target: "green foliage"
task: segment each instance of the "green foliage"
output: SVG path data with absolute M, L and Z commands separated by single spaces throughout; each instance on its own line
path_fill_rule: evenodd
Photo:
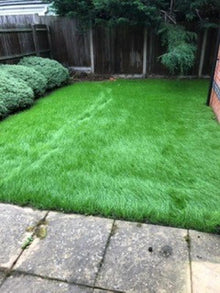
M 28 248 L 30 246 L 34 239 L 33 236 L 31 236 L 27 238 L 23 244 L 22 247 L 23 250 Z
M 4 118 L 8 115 L 8 111 L 6 107 L 5 106 L 4 102 L 0 99 L 0 120 Z
M 81 1 L 75 0 L 72 1 L 68 0 L 56 0 L 58 1 L 53 1 L 53 7 L 55 10 L 59 15 L 64 16 L 76 17 L 81 20 L 83 27 L 87 27 L 90 25 L 90 21 L 94 19 L 95 17 L 95 8 L 92 0 L 79 0 Z
M 0 70 L 2 70 L 8 73 L 12 76 L 17 79 L 22 80 L 34 91 L 35 97 L 41 96 L 45 93 L 47 84 L 47 81 L 45 77 L 40 73 L 33 69 L 32 68 L 20 65 L 1 65 Z
M 121 1 L 115 0 L 66 0 L 62 1 L 58 0 L 53 1 L 53 6 L 58 14 L 64 16 L 64 15 L 77 17 L 80 20 L 84 27 L 88 27 L 92 24 L 103 23 L 110 25 L 115 25 L 125 23 L 131 25 L 135 25 L 140 24 L 148 26 L 156 22 L 160 19 L 159 14 L 157 7 L 160 3 L 165 1 L 163 0 L 125 0 Z
M 69 78 L 69 74 L 68 70 L 56 61 L 44 58 L 36 57 L 28 57 L 21 60 L 19 65 L 0 65 L 0 119 L 4 118 L 11 113 L 30 107 L 33 103 L 34 97 L 40 96 L 44 94 L 46 89 L 50 89 L 58 87 L 67 82 Z
M 64 16 L 74 16 L 81 20 L 84 24 L 89 25 L 98 23 L 101 21 L 112 24 L 125 23 L 132 25 L 139 24 L 152 27 L 155 23 L 169 22 L 173 20 L 178 23 L 179 22 L 188 21 L 211 22 L 218 23 L 218 14 L 220 5 L 218 0 L 161 0 L 85 0 L 53 0 L 53 6 L 58 14 Z
M 34 94 L 32 90 L 26 83 L 21 80 L 16 79 L 10 75 L 5 72 L 1 71 L 0 72 L 0 106 L 1 118 L 3 118 L 8 115 L 6 114 L 12 113 L 16 111 L 28 108 L 33 104 Z
M 196 33 L 187 32 L 184 28 L 180 26 L 167 25 L 159 32 L 162 33 L 162 38 L 163 44 L 167 45 L 167 53 L 163 54 L 160 58 L 162 63 L 167 67 L 172 74 L 179 73 L 183 74 L 188 72 L 192 67 L 194 63 L 195 57 L 196 46 L 193 42 L 195 41 L 196 37 Z
M 181 12 L 184 19 L 189 22 L 194 20 L 200 23 L 201 25 L 202 26 L 208 24 L 208 23 L 213 24 L 219 24 L 219 20 L 220 2 L 219 0 L 176 0 L 175 3 L 174 8 L 176 12 Z
M 34 69 L 40 73 L 46 78 L 47 82 L 47 89 L 50 89 L 55 88 L 67 83 L 69 79 L 69 73 L 67 69 L 58 62 L 57 61 L 46 58 L 38 57 L 24 57 L 18 64 L 33 68 Z
M 94 0 L 95 11 L 97 12 L 96 17 L 96 23 L 104 22 L 113 25 L 121 24 L 136 25 L 142 25 L 146 26 L 155 25 L 159 22 L 160 17 L 159 16 L 159 12 L 156 5 L 157 5 L 158 1 L 150 1 L 152 0 L 147 1 L 135 0 L 120 1 L 114 0 L 109 1 L 107 0 Z

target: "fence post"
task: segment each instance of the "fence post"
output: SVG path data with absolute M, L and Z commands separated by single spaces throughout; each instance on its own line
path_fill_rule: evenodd
M 143 77 L 146 77 L 147 65 L 147 30 L 148 29 L 144 28 L 144 34 L 143 49 Z
M 93 30 L 91 26 L 89 33 L 90 37 L 90 52 L 91 68 L 91 72 L 94 73 L 94 53 L 93 38 Z
M 40 52 L 39 45 L 38 41 L 37 36 L 36 26 L 34 25 L 32 25 L 32 32 L 34 45 L 37 57 L 38 56 L 40 56 Z
M 203 40 L 201 52 L 200 59 L 199 67 L 198 76 L 201 77 L 202 75 L 203 66 L 204 62 L 205 51 L 206 49 L 207 37 L 208 29 L 205 29 L 204 35 L 203 36 Z
M 33 24 L 40 24 L 40 19 L 38 14 L 36 12 L 33 16 Z
M 50 51 L 50 57 L 53 58 L 52 49 L 52 48 L 51 33 L 49 25 L 46 25 L 47 31 L 48 42 Z

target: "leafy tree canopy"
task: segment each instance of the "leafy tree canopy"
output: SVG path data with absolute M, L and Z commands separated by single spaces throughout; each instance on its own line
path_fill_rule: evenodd
M 205 28 L 217 26 L 219 17 L 220 5 L 220 0 L 53 0 L 53 6 L 58 14 L 62 16 L 73 16 L 79 18 L 84 28 L 101 23 L 112 26 L 120 24 L 137 25 L 153 28 L 158 32 L 162 34 L 163 43 L 167 48 L 167 53 L 161 56 L 161 62 L 173 73 L 177 72 L 184 73 L 192 67 L 194 62 L 196 48 L 194 42 L 196 35 L 187 31 L 187 23 L 192 22 L 197 22 L 200 28 Z

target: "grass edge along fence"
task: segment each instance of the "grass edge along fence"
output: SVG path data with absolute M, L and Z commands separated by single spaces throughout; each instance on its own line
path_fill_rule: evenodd
M 16 16 L 0 16 L 0 28 L 16 28 L 20 26 L 43 25 L 47 27 L 48 33 L 43 36 L 43 32 L 37 31 L 39 42 L 42 50 L 50 49 L 50 54 L 52 54 L 54 59 L 67 66 L 80 71 L 87 71 L 99 74 L 113 74 L 130 75 L 134 77 L 159 76 L 165 76 L 169 74 L 166 69 L 160 62 L 158 57 L 164 53 L 164 48 L 162 47 L 160 38 L 151 30 L 145 30 L 141 27 L 125 27 L 107 28 L 99 25 L 95 29 L 82 33 L 79 28 L 79 24 L 76 19 L 54 16 L 18 15 Z M 194 67 L 189 73 L 190 76 L 201 77 L 210 76 L 212 66 L 214 59 L 214 54 L 217 37 L 217 29 L 210 29 L 205 33 L 200 33 L 197 42 L 198 49 L 196 55 L 196 59 Z M 8 39 L 8 45 L 5 45 L 8 49 L 20 46 L 23 50 L 26 45 L 28 48 L 28 39 L 23 41 L 24 34 L 19 32 L 21 39 L 17 41 L 15 36 L 12 42 Z M 40 52 L 40 56 L 47 57 L 49 52 Z M 37 50 L 32 46 L 32 53 L 37 55 Z M 0 32 L 0 46 L 2 36 Z M 3 54 L 0 48 L 0 57 Z M 196 25 L 192 30 L 196 31 Z M 12 45 L 17 42 L 17 46 Z

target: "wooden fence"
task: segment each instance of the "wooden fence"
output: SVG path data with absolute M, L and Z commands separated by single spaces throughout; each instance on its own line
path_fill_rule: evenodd
M 20 59 L 21 57 L 33 55 L 42 56 L 51 56 L 50 41 L 49 33 L 47 25 L 33 25 L 31 26 L 22 27 L 16 28 L 0 28 L 0 61 L 9 63 L 8 62 Z
M 72 67 L 77 70 L 88 70 L 96 73 L 105 74 L 127 74 L 144 76 L 161 75 L 165 75 L 168 73 L 164 66 L 159 62 L 159 56 L 163 54 L 165 50 L 158 35 L 151 30 L 145 30 L 141 27 L 126 27 L 122 26 L 114 28 L 99 27 L 84 33 L 80 29 L 79 23 L 74 19 L 52 16 L 20 15 L 18 16 L 0 16 L 0 57 L 0 61 L 9 56 L 34 53 L 43 56 L 48 56 L 49 50 L 53 58 L 67 66 Z M 210 75 L 214 57 L 215 46 L 217 38 L 217 29 L 210 29 L 204 33 L 199 33 L 197 43 L 196 63 L 188 75 L 199 76 L 205 76 Z M 28 32 L 2 32 L 3 29 L 20 29 L 21 27 L 30 29 Z M 191 31 L 196 31 L 196 27 L 191 27 Z

